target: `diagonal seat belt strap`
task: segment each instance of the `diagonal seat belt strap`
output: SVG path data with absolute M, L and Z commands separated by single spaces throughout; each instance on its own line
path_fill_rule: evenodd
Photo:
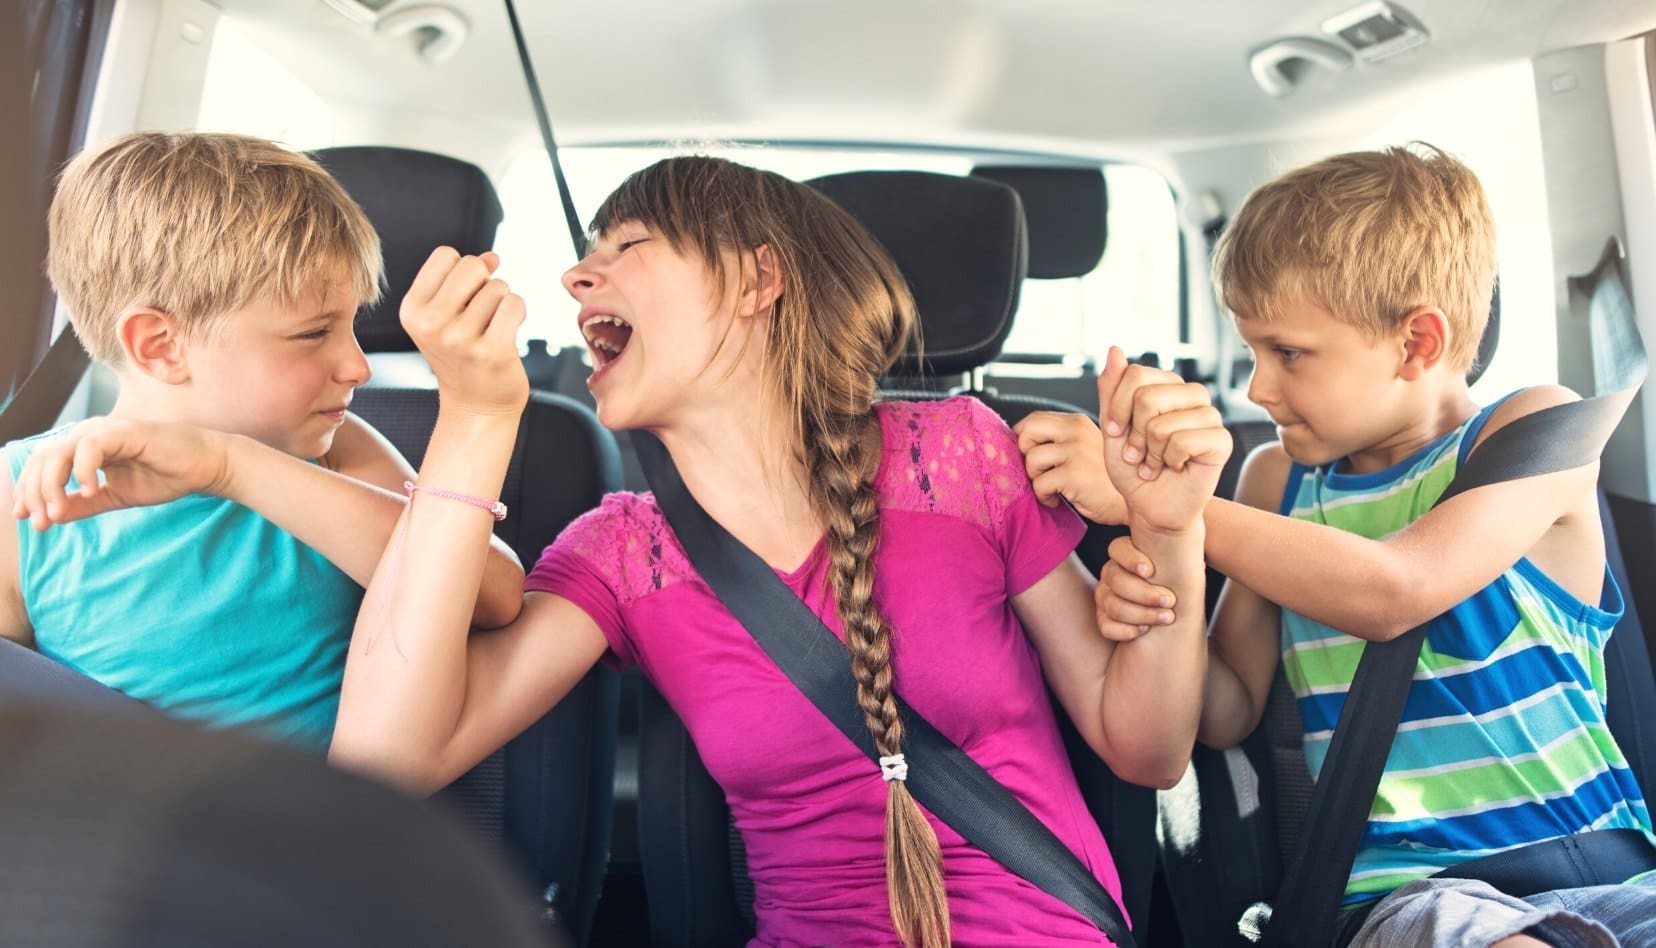
M 855 699 L 849 650 L 762 560 L 705 513 L 687 489 L 664 446 L 646 431 L 631 432 L 640 463 L 659 505 L 697 572 L 779 668 L 841 732 L 875 762 L 880 756 Z M 911 764 L 906 783 L 911 794 L 935 816 L 1011 871 L 1082 913 L 1119 947 L 1136 944 L 1115 901 L 1085 866 L 1028 808 L 943 734 L 894 694 L 906 731 L 904 754 Z
M 89 365 L 89 356 L 72 329 L 66 325 L 60 331 L 43 358 L 0 412 L 0 444 L 28 436 L 52 428 Z
M 1389 642 L 1366 644 L 1312 794 L 1296 857 L 1286 874 L 1265 935 L 1266 944 L 1305 948 L 1325 948 L 1333 937 L 1339 908 L 1401 717 L 1425 637 L 1425 624 Z M 1477 445 L 1434 506 L 1477 487 L 1576 468 L 1597 460 L 1647 373 L 1647 362 L 1618 264 L 1617 246 L 1613 241 L 1591 277 L 1596 283 L 1589 308 L 1596 343 L 1616 350 L 1599 368 L 1599 396 L 1543 409 L 1509 423 Z

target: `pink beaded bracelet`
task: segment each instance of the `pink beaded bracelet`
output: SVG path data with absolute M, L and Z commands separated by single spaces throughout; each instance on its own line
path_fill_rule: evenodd
M 427 493 L 439 497 L 464 503 L 490 512 L 498 523 L 507 517 L 507 506 L 499 500 L 492 502 L 478 497 L 446 489 L 415 484 L 411 481 L 404 481 L 405 491 L 411 499 L 416 491 Z

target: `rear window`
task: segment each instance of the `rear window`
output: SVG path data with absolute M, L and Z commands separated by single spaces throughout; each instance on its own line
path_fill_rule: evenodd
M 1144 167 L 1111 163 L 1104 168 L 1109 195 L 1109 244 L 1098 268 L 1080 279 L 1027 280 L 1005 353 L 1042 356 L 1046 362 L 1062 364 L 1101 358 L 1111 344 L 1120 344 L 1134 354 L 1151 351 L 1166 357 L 1186 352 L 1179 339 L 1179 236 L 1173 196 L 1164 177 Z M 496 245 L 503 256 L 502 275 L 525 297 L 531 314 L 524 330 L 526 338 L 546 338 L 551 348 L 582 343 L 572 317 L 574 310 L 558 279 L 574 258 L 545 151 L 537 148 L 523 152 L 509 165 L 498 186 L 507 213 Z M 578 211 L 584 222 L 626 175 L 664 156 L 691 151 L 717 155 L 771 170 L 798 180 L 855 170 L 915 170 L 964 175 L 974 166 L 972 155 L 946 153 L 770 146 L 560 148 L 559 155 Z

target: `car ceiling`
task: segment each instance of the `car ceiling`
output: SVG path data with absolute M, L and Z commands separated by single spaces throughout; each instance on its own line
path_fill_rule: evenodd
M 623 3 L 558 3 L 523 0 L 518 9 L 560 142 L 727 138 L 929 142 L 1102 154 L 1121 149 L 1172 150 L 1324 135 L 1381 117 L 1457 74 L 1564 48 L 1632 36 L 1656 27 L 1656 3 L 1627 0 L 1408 0 L 1403 4 L 1431 33 L 1430 43 L 1377 64 L 1309 75 L 1301 87 L 1279 100 L 1265 95 L 1249 77 L 1247 52 L 1273 39 L 1294 36 L 1326 38 L 1319 24 L 1358 5 L 1350 0 L 1160 0 L 633 0 Z M 434 66 L 416 55 L 417 35 L 387 36 L 337 10 L 358 0 L 218 0 L 225 16 L 332 102 L 534 127 L 503 3 L 486 0 L 442 0 L 469 23 L 468 36 L 451 60 Z M 386 11 L 430 4 L 401 0 Z

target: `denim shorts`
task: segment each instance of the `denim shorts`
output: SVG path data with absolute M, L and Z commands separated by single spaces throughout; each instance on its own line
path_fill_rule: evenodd
M 1450 948 L 1484 948 L 1512 935 L 1527 934 L 1559 948 L 1656 948 L 1656 879 L 1648 877 L 1634 883 L 1554 890 L 1521 899 L 1504 894 L 1483 881 L 1433 877 L 1408 883 L 1381 899 L 1353 940 L 1350 948 L 1415 948 L 1422 945 Z

